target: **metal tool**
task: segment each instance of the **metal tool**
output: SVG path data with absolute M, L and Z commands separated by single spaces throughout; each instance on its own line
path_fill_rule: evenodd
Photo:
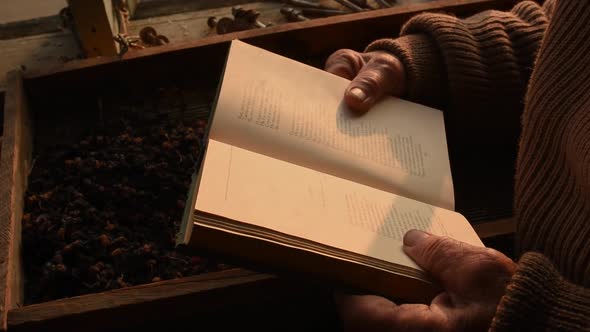
M 351 10 L 355 12 L 361 12 L 365 10 L 365 9 L 347 0 L 333 0 L 335 1 Z
M 217 22 L 218 22 L 216 17 L 212 16 L 210 17 L 209 17 L 207 21 L 207 25 L 211 28 L 215 28 L 217 24 Z
M 286 17 L 288 21 L 292 22 L 297 21 L 306 21 L 310 19 L 304 16 L 302 10 L 287 6 L 285 6 L 281 8 L 280 12 Z
M 302 11 L 303 15 L 307 16 L 320 17 L 334 16 L 348 14 L 351 12 L 338 9 L 334 9 L 312 8 L 297 8 Z
M 376 1 L 380 6 L 382 8 L 389 8 L 393 7 L 393 4 L 390 3 L 386 0 L 376 0 Z
M 306 8 L 326 8 L 327 10 L 327 7 L 323 6 L 319 3 L 306 0 L 283 0 L 283 2 L 289 5 Z
M 219 34 L 224 34 L 236 31 L 239 29 L 236 25 L 234 20 L 228 17 L 224 17 L 218 20 L 217 19 L 216 17 L 209 17 L 207 22 L 208 26 L 212 28 L 216 28 L 216 32 Z
M 270 26 L 270 24 L 264 24 L 258 20 L 260 13 L 252 9 L 248 10 L 243 9 L 241 6 L 234 6 L 232 9 L 233 18 L 228 17 L 224 17 L 218 20 L 216 17 L 209 17 L 207 21 L 208 27 L 215 28 L 218 34 L 224 34 L 239 31 L 247 30 L 255 28 L 264 28 Z
M 369 5 L 367 0 L 347 0 L 362 8 L 367 9 L 374 10 L 376 9 Z
M 244 20 L 254 25 L 254 27 L 260 28 L 264 28 L 270 26 L 267 24 L 265 24 L 259 21 L 258 18 L 260 15 L 260 13 L 251 9 L 247 10 L 244 9 L 240 6 L 235 6 L 233 7 L 232 8 L 232 13 L 236 21 L 239 20 Z
M 169 42 L 168 38 L 162 35 L 159 35 L 153 27 L 148 26 L 143 28 L 140 32 L 140 38 L 143 43 L 147 45 L 153 46 L 157 46 L 162 45 L 170 43 Z

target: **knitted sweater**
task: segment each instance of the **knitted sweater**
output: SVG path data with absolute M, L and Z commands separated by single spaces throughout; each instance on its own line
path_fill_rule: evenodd
M 520 2 L 509 12 L 489 11 L 464 19 L 438 13 L 420 14 L 405 24 L 399 38 L 378 40 L 369 45 L 366 51 L 381 49 L 393 52 L 405 65 L 408 82 L 408 99 L 443 108 L 453 134 L 449 139 L 467 149 L 485 146 L 517 146 L 514 207 L 517 219 L 518 268 L 501 300 L 491 326 L 492 331 L 590 330 L 590 0 L 547 0 L 542 7 L 534 2 Z

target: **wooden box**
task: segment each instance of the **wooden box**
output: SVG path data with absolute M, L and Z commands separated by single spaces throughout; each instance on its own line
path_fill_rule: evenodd
M 104 101 L 113 105 L 130 96 L 144 100 L 147 105 L 158 98 L 158 90 L 171 87 L 182 91 L 187 98 L 185 107 L 212 104 L 230 40 L 236 38 L 321 68 L 329 53 L 341 48 L 361 49 L 373 39 L 397 35 L 403 23 L 414 14 L 424 11 L 443 11 L 462 16 L 492 8 L 508 9 L 515 1 L 501 0 L 442 0 L 431 2 L 296 23 L 211 37 L 184 44 L 172 44 L 129 53 L 121 57 L 106 57 L 76 61 L 40 72 L 10 72 L 5 98 L 3 135 L 0 154 L 0 328 L 11 331 L 48 330 L 111 330 L 142 326 L 171 327 L 176 320 L 189 319 L 197 323 L 190 328 L 197 328 L 206 322 L 221 326 L 255 326 L 259 329 L 289 322 L 291 329 L 307 329 L 323 325 L 334 327 L 337 322 L 332 311 L 329 291 L 311 282 L 238 268 L 217 272 L 25 306 L 23 302 L 23 283 L 21 248 L 21 221 L 23 214 L 23 196 L 27 186 L 28 173 L 34 162 L 34 154 L 55 143 L 72 141 L 81 129 L 99 124 Z M 510 191 L 502 192 L 494 200 L 487 196 L 474 197 L 461 191 L 460 186 L 457 192 L 457 209 L 468 217 L 483 238 L 512 232 Z M 476 173 L 471 180 L 480 180 Z

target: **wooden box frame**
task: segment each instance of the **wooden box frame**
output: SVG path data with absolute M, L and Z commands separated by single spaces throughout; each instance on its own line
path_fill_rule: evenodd
M 312 64 L 340 48 L 362 49 L 369 42 L 377 38 L 395 36 L 408 18 L 422 11 L 442 11 L 460 15 L 467 15 L 487 9 L 507 9 L 516 2 L 511 0 L 440 0 L 429 3 L 399 6 L 382 10 L 287 24 L 273 27 L 211 37 L 187 43 L 173 44 L 128 53 L 121 58 L 116 56 L 75 61 L 39 72 L 13 72 L 9 74 L 5 97 L 4 128 L 0 158 L 0 330 L 19 331 L 60 329 L 64 330 L 103 330 L 117 326 L 123 328 L 135 320 L 141 320 L 154 313 L 165 313 L 169 319 L 184 315 L 197 317 L 213 313 L 235 312 L 236 308 L 263 306 L 269 307 L 287 301 L 307 301 L 318 298 L 313 285 L 304 285 L 299 281 L 290 281 L 267 274 L 241 269 L 236 269 L 71 298 L 23 307 L 23 284 L 20 254 L 20 222 L 23 211 L 23 197 L 31 164 L 35 138 L 35 129 L 46 124 L 34 122 L 36 111 L 32 105 L 41 100 L 60 100 L 56 103 L 70 106 L 86 97 L 124 86 L 140 90 L 163 81 L 178 80 L 198 81 L 215 90 L 230 40 L 237 38 L 268 50 Z M 474 225 L 482 238 L 512 232 L 514 227 L 510 218 L 501 218 Z

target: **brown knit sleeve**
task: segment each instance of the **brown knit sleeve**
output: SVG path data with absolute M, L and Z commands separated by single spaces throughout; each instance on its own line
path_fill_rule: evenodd
M 444 110 L 449 136 L 449 143 L 457 150 L 482 150 L 484 146 L 506 147 L 498 150 L 515 150 L 520 132 L 520 116 L 524 107 L 524 98 L 536 55 L 548 23 L 547 10 L 555 0 L 548 0 L 544 8 L 532 1 L 519 2 L 510 12 L 488 10 L 464 19 L 442 13 L 423 13 L 412 18 L 403 26 L 400 38 L 375 40 L 364 51 L 385 50 L 393 53 L 404 63 L 407 74 L 407 95 L 403 98 Z M 506 166 L 513 162 L 513 156 L 505 160 Z
M 423 103 L 446 105 L 449 98 L 453 105 L 467 104 L 471 107 L 499 98 L 520 102 L 526 90 L 526 84 L 530 76 L 535 56 L 548 22 L 545 11 L 536 2 L 526 1 L 518 4 L 509 12 L 491 10 L 463 19 L 441 13 L 425 13 L 416 16 L 406 23 L 401 32 L 401 38 L 376 40 L 367 47 L 365 51 L 388 50 L 402 60 L 408 73 L 408 98 Z M 549 0 L 547 6 L 554 1 Z
M 495 332 L 508 331 L 590 331 L 590 290 L 565 281 L 546 257 L 540 254 L 531 252 L 523 255 L 519 262 L 519 266 L 508 287 L 505 295 L 499 305 L 490 330 Z

